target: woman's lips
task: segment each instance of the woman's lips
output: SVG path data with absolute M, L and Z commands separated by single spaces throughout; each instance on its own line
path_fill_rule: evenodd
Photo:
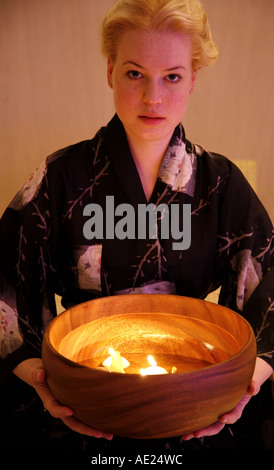
M 160 116 L 140 115 L 139 118 L 142 122 L 148 125 L 157 125 L 161 123 L 165 120 L 165 118 Z

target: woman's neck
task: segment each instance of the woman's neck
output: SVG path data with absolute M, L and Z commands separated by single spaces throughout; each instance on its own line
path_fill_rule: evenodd
M 165 154 L 172 136 L 160 141 L 143 141 L 139 142 L 127 136 L 130 149 L 138 172 L 141 180 L 144 192 L 146 196 L 147 201 L 149 201 L 153 192 L 161 164 L 163 158 Z

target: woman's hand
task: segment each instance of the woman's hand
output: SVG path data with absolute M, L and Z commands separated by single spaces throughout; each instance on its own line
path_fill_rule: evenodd
M 235 408 L 229 412 L 221 416 L 218 421 L 209 426 L 204 428 L 182 436 L 182 440 L 188 440 L 192 438 L 200 438 L 206 436 L 212 436 L 219 433 L 225 426 L 227 424 L 234 424 L 241 416 L 244 409 L 246 405 L 252 397 L 257 394 L 260 390 L 261 385 L 270 377 L 273 372 L 273 370 L 271 366 L 263 360 L 261 358 L 257 358 L 254 373 L 250 384 L 247 391 Z
M 44 408 L 55 418 L 59 418 L 72 430 L 82 434 L 98 438 L 102 437 L 108 440 L 112 439 L 113 435 L 92 428 L 78 420 L 73 415 L 73 410 L 66 406 L 61 405 L 59 403 L 51 392 L 46 381 L 46 375 L 42 365 L 41 359 L 33 358 L 22 362 L 13 370 L 14 374 L 34 388 L 44 404 Z

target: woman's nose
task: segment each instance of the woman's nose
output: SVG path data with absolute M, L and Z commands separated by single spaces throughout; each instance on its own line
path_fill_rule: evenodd
M 162 103 L 162 92 L 161 88 L 159 84 L 155 82 L 150 82 L 146 84 L 145 85 L 143 92 L 143 101 L 145 104 L 152 105 L 158 105 Z

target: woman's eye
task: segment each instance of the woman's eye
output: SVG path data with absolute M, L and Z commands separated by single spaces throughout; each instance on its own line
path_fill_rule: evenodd
M 137 80 L 135 79 L 138 79 L 142 77 L 142 74 L 139 72 L 135 70 L 133 70 L 128 72 L 127 71 L 127 76 L 128 74 L 129 78 Z
M 180 75 L 176 74 L 170 74 L 167 76 L 167 80 L 171 82 L 175 83 L 181 80 L 182 77 Z

